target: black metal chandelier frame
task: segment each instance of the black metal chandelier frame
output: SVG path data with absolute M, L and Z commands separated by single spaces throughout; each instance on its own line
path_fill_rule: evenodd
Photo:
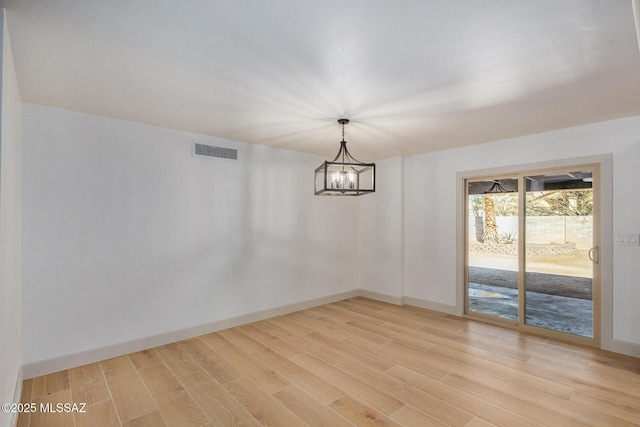
M 342 127 L 342 139 L 338 153 L 332 161 L 324 161 L 315 171 L 315 195 L 358 196 L 375 192 L 375 163 L 364 163 L 354 158 L 347 149 L 345 137 L 345 125 L 349 123 L 349 119 L 339 119 L 338 122 Z

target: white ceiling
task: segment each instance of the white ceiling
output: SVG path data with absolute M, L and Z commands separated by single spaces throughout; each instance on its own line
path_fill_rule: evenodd
M 341 137 L 337 117 L 352 119 L 345 132 L 351 152 L 361 161 L 432 151 L 627 116 L 640 115 L 640 56 L 631 0 L 326 0 L 320 1 L 302 0 L 0 0 L 5 7 L 21 94 L 23 101 L 334 157 Z

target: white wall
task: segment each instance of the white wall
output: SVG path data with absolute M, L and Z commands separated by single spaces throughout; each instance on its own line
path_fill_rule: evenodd
M 320 157 L 35 105 L 23 103 L 23 363 L 28 364 L 155 335 L 329 295 L 357 288 L 358 234 L 357 200 L 313 196 L 313 170 L 324 160 Z M 239 149 L 239 160 L 191 157 L 191 140 Z
M 426 300 L 433 303 L 449 306 L 455 304 L 455 247 L 456 243 L 455 230 L 455 171 L 451 170 L 451 165 L 444 164 L 439 161 L 442 151 L 426 156 L 412 156 L 405 159 L 405 295 Z
M 614 283 L 613 306 L 614 338 L 634 343 L 640 343 L 640 246 L 631 247 L 614 245 L 613 249 L 614 259 L 613 279 Z M 640 133 L 636 130 L 635 143 L 616 152 L 614 156 L 614 165 L 613 178 L 614 182 L 613 193 L 614 206 L 613 217 L 613 233 L 614 239 L 617 234 L 640 234 Z
M 457 174 L 460 172 L 586 156 L 613 153 L 613 233 L 640 233 L 638 214 L 640 210 L 640 188 L 638 184 L 638 166 L 640 162 L 640 117 L 633 117 L 511 139 L 474 146 L 414 156 L 405 159 L 405 210 L 406 246 L 405 295 L 452 307 L 456 305 L 456 229 L 457 223 L 456 210 Z M 637 279 L 640 275 L 640 247 L 625 247 L 615 246 L 612 260 L 604 260 L 609 266 L 613 263 L 613 339 L 640 345 L 640 289 Z
M 399 303 L 403 293 L 402 285 L 403 265 L 403 231 L 402 227 L 403 205 L 402 187 L 403 159 L 398 157 L 376 161 L 376 192 L 359 198 L 360 221 L 359 226 L 360 253 L 359 260 L 359 283 L 361 289 L 397 298 L 388 301 Z
M 8 31 L 3 9 L 0 9 L 0 19 L 2 43 L 1 89 L 0 142 L 0 403 L 13 402 L 14 392 L 20 381 L 19 375 L 21 363 L 20 343 L 21 239 L 21 105 Z M 11 414 L 0 412 L 0 426 L 10 425 Z

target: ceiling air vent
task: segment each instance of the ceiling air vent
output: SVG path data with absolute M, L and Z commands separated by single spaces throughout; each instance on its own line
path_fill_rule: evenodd
M 221 147 L 214 146 L 198 143 L 194 141 L 193 144 L 193 155 L 196 156 L 214 157 L 221 158 L 237 160 L 237 149 L 233 149 Z

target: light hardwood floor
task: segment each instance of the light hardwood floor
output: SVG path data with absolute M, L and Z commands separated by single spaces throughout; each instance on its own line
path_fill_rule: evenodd
M 92 426 L 272 426 L 472 426 L 621 426 L 640 425 L 640 359 L 562 343 L 482 323 L 407 306 L 400 307 L 362 298 L 355 298 L 238 327 L 25 381 L 22 400 L 26 403 L 87 403 L 86 413 L 38 413 L 20 415 L 19 427 Z

